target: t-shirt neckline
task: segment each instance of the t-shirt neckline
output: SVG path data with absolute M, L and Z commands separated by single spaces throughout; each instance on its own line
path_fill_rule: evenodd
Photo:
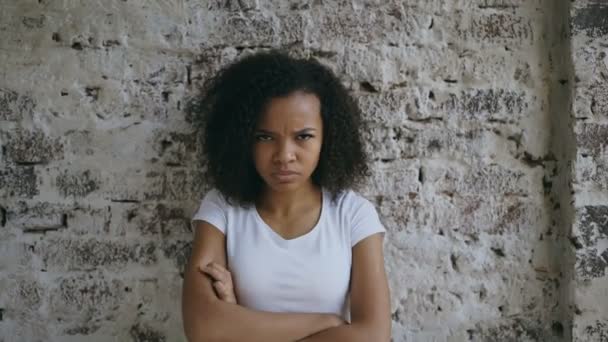
M 264 230 L 268 231 L 269 233 L 276 242 L 283 245 L 288 244 L 294 244 L 311 238 L 316 235 L 321 226 L 327 211 L 326 207 L 328 198 L 325 189 L 321 188 L 322 196 L 321 211 L 318 219 L 316 223 L 312 229 L 306 233 L 300 236 L 290 239 L 285 239 L 267 224 L 262 218 L 259 213 L 255 204 L 252 207 L 253 212 L 256 219 L 262 226 Z

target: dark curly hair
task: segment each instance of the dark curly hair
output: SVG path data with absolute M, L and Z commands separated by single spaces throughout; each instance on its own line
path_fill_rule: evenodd
M 271 50 L 249 55 L 226 66 L 204 83 L 200 94 L 191 105 L 194 123 L 201 129 L 203 148 L 203 156 L 207 161 L 211 185 L 218 189 L 230 202 L 234 201 L 241 205 L 253 204 L 263 188 L 264 181 L 258 174 L 253 163 L 252 152 L 255 126 L 260 115 L 270 100 L 274 98 L 287 96 L 296 91 L 301 91 L 315 95 L 320 99 L 323 128 L 323 141 L 318 165 L 311 176 L 313 183 L 326 189 L 336 198 L 339 193 L 360 184 L 368 174 L 367 158 L 360 138 L 361 112 L 356 102 L 331 70 L 314 59 L 301 59 L 292 57 L 283 51 Z

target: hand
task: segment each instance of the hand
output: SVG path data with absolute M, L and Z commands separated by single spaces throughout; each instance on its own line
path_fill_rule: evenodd
M 213 286 L 217 295 L 219 299 L 232 304 L 237 304 L 237 300 L 234 291 L 232 279 L 230 271 L 220 265 L 216 263 L 212 262 L 204 266 L 199 266 L 199 270 L 204 273 L 210 276 L 213 280 Z

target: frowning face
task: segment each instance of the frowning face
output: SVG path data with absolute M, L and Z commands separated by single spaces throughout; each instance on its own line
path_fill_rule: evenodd
M 259 118 L 254 134 L 253 157 L 256 170 L 268 187 L 275 191 L 290 191 L 312 183 L 311 176 L 318 164 L 322 145 L 323 129 L 320 101 L 316 95 L 299 91 L 296 91 L 284 97 L 272 98 Z

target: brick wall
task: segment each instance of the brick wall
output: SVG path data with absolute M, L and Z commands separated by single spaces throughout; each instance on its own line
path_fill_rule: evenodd
M 574 341 L 608 341 L 608 335 L 608 141 L 608 1 L 574 1 L 571 9 L 573 76 L 575 84 L 573 94 L 573 128 L 577 149 L 573 157 L 573 220 L 571 237 L 575 252 L 572 287 L 573 309 L 573 328 L 572 332 Z
M 188 222 L 206 189 L 204 160 L 200 160 L 198 138 L 185 107 L 198 85 L 221 66 L 243 54 L 270 47 L 287 47 L 298 56 L 314 56 L 340 74 L 364 110 L 366 145 L 373 159 L 373 176 L 360 192 L 375 203 L 387 228 L 386 265 L 392 292 L 393 341 L 595 341 L 608 338 L 607 262 L 608 258 L 608 101 L 608 6 L 604 1 L 530 0 L 383 0 L 331 1 L 309 0 L 122 1 L 86 2 L 35 0 L 0 0 L 0 231 L 0 341 L 184 341 L 180 317 L 181 271 L 189 252 L 192 235 Z

